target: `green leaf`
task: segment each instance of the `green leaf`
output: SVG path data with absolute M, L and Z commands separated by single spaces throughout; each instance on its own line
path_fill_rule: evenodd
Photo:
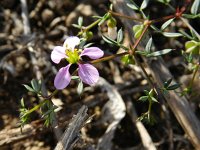
M 191 10 L 191 13 L 196 15 L 198 12 L 200 5 L 200 0 L 194 0 L 194 2 L 193 2 L 190 12 Z
M 152 36 L 148 41 L 146 47 L 145 48 L 145 52 L 146 50 L 148 54 L 151 50 L 152 44 Z
M 148 96 L 142 96 L 137 100 L 142 101 L 143 101 L 143 102 L 147 100 L 148 98 Z
M 164 87 L 167 88 L 170 84 L 172 82 L 172 78 L 171 78 L 165 82 L 164 83 Z
M 117 39 L 117 43 L 121 43 L 123 39 L 123 32 L 121 28 L 118 32 Z
M 39 92 L 41 87 L 38 81 L 39 80 L 33 79 L 31 81 L 32 88 L 33 88 L 35 92 Z
M 157 99 L 153 97 L 151 97 L 151 99 L 153 102 L 157 102 L 158 103 Z
M 193 40 L 191 41 L 187 41 L 185 44 L 186 52 L 188 53 L 192 52 L 194 54 L 199 54 L 199 43 Z
M 184 36 L 180 33 L 174 33 L 166 32 L 161 33 L 166 37 L 177 37 Z
M 101 19 L 102 20 L 98 23 L 98 27 L 99 26 L 102 24 L 108 19 L 109 15 L 107 12 Z
M 83 17 L 81 16 L 79 16 L 78 21 L 78 25 L 81 27 L 83 24 Z
M 166 28 L 173 22 L 174 18 L 168 20 L 161 26 L 161 30 L 164 30 Z
M 193 37 L 184 31 L 182 30 L 178 31 L 185 37 L 191 40 L 194 39 Z
M 85 47 L 82 48 L 87 48 L 94 44 L 95 43 L 89 43 L 83 46 Z
M 142 25 L 137 25 L 133 26 L 133 32 L 135 33 L 134 36 L 137 40 L 138 39 L 142 33 L 144 28 L 144 27 L 143 23 Z
M 153 52 L 147 55 L 147 57 L 154 57 L 164 55 L 172 51 L 172 49 L 165 49 L 163 50 L 158 51 L 154 52 Z
M 167 4 L 172 0 L 156 0 L 159 2 L 166 4 Z
M 102 35 L 103 40 L 108 43 L 111 44 L 118 45 L 117 42 L 106 36 Z
M 135 51 L 136 53 L 141 55 L 146 56 L 149 54 L 147 51 Z
M 174 90 L 180 87 L 180 84 L 176 83 L 176 84 L 170 86 L 165 89 L 169 90 Z
M 82 94 L 83 90 L 83 85 L 82 81 L 80 81 L 77 88 L 77 92 L 80 96 Z
M 72 24 L 73 27 L 80 29 L 81 27 L 80 26 L 76 24 Z
M 79 76 L 72 76 L 71 78 L 72 80 L 76 80 L 79 79 Z
M 34 89 L 33 89 L 29 86 L 25 84 L 22 85 L 27 89 L 27 90 L 31 92 L 35 92 Z
M 127 3 L 127 6 L 132 9 L 135 10 L 139 10 L 139 8 L 134 2 L 133 4 Z
M 24 100 L 25 99 L 21 98 L 20 103 L 23 109 L 24 108 L 25 108 Z
M 146 8 L 149 2 L 149 0 L 143 0 L 142 5 L 141 3 L 140 9 L 142 10 Z
M 135 61 L 133 57 L 129 55 L 126 55 L 121 57 L 121 61 L 126 65 L 131 64 L 135 64 Z
M 195 14 L 197 15 L 191 14 L 183 14 L 182 16 L 188 19 L 191 19 L 200 18 L 200 14 Z

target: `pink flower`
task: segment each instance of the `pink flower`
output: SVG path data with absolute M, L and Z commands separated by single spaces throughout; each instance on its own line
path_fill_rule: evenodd
M 80 39 L 78 37 L 74 36 L 67 38 L 64 43 L 63 46 L 56 46 L 53 50 L 51 54 L 51 59 L 54 63 L 58 64 L 61 60 L 61 59 L 65 59 L 67 60 L 69 64 L 65 67 L 62 67 L 58 72 L 54 80 L 54 85 L 56 88 L 57 89 L 64 89 L 69 84 L 71 80 L 70 67 L 74 64 L 76 64 L 78 67 L 78 74 L 81 80 L 85 83 L 89 85 L 93 85 L 94 84 L 98 81 L 99 77 L 99 75 L 98 71 L 95 67 L 88 63 L 81 63 L 79 62 L 83 62 L 84 57 L 82 56 L 86 56 L 90 58 L 91 59 L 97 59 L 103 56 L 104 54 L 104 52 L 100 49 L 97 47 L 84 48 L 83 50 L 75 48 L 80 43 Z

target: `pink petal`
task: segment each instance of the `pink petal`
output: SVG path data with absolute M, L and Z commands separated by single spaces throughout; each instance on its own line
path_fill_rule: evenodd
M 66 56 L 64 47 L 58 46 L 56 46 L 51 53 L 51 59 L 54 63 L 58 64 L 62 58 L 66 58 L 68 56 Z
M 85 83 L 91 85 L 95 84 L 98 80 L 99 78 L 99 74 L 97 69 L 93 66 L 89 64 L 79 64 L 79 66 L 78 73 L 81 80 Z
M 80 39 L 79 38 L 75 36 L 70 36 L 72 37 L 68 37 L 65 41 L 63 45 L 63 47 L 64 47 L 68 49 L 74 50 L 75 46 L 76 46 L 80 43 Z
M 67 65 L 67 66 L 60 69 L 57 74 L 54 80 L 54 85 L 56 88 L 57 89 L 63 89 L 68 85 L 71 80 L 71 76 L 69 72 L 70 65 Z
M 96 59 L 101 58 L 104 54 L 104 53 L 100 48 L 96 47 L 91 47 L 89 48 L 85 48 L 81 54 L 79 55 L 82 56 L 87 56 L 92 59 Z

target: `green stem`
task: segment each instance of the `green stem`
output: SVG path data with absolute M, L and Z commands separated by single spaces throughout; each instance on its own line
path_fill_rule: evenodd
M 150 97 L 149 101 L 148 114 L 148 120 L 150 120 L 151 109 L 152 105 L 152 99 Z
M 199 65 L 198 63 L 195 67 L 195 70 L 194 70 L 192 79 L 189 84 L 189 89 L 191 89 L 193 85 L 195 78 L 199 69 Z
M 191 26 L 185 18 L 181 17 L 180 18 L 187 27 L 194 32 L 198 39 L 200 40 L 200 36 L 196 30 Z
M 30 114 L 40 108 L 43 104 L 47 102 L 49 100 L 45 99 L 47 100 L 44 100 L 40 103 L 34 107 L 32 109 L 28 110 L 29 111 L 25 113 L 22 117 L 26 116 L 26 115 Z

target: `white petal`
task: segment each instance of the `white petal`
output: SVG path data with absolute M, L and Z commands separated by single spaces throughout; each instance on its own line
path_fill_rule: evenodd
M 70 36 L 72 37 L 68 37 L 65 41 L 63 45 L 63 47 L 64 47 L 68 49 L 74 50 L 75 46 L 76 46 L 80 43 L 80 39 L 79 38 L 75 36 Z
M 66 58 L 67 57 L 65 53 L 65 49 L 64 48 L 60 46 L 56 46 L 51 53 L 51 59 L 54 63 L 58 64 L 62 58 Z

